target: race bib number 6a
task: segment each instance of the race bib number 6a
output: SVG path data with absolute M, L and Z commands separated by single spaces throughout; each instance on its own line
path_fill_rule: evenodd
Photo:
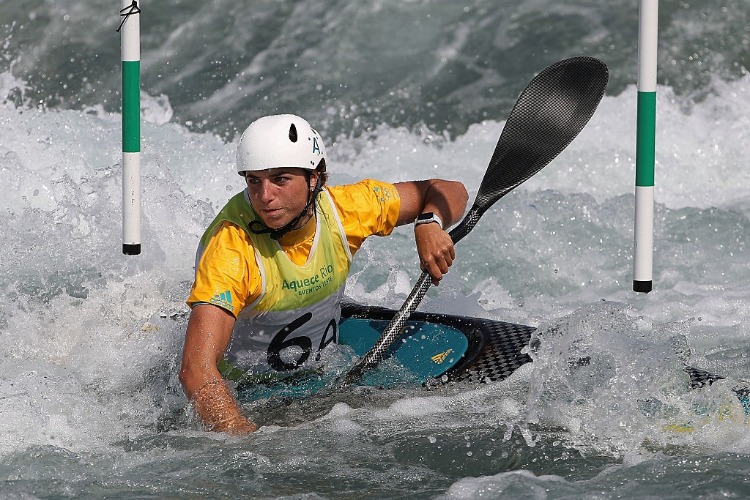
M 313 339 L 303 335 L 295 335 L 295 331 L 297 331 L 312 319 L 312 313 L 308 312 L 293 321 L 280 330 L 272 339 L 267 350 L 267 362 L 272 369 L 279 371 L 293 370 L 303 365 L 309 358 L 313 351 Z M 331 319 L 324 330 L 317 347 L 318 352 L 335 340 L 337 331 L 337 325 L 335 320 Z

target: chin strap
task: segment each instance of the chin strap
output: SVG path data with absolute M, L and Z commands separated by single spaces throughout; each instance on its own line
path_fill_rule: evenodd
M 307 203 L 301 213 L 286 225 L 278 229 L 272 229 L 258 219 L 251 221 L 248 225 L 248 229 L 255 234 L 269 234 L 270 238 L 274 240 L 278 240 L 293 229 L 296 229 L 296 225 L 312 210 L 314 212 L 316 198 L 322 189 L 320 177 L 317 178 L 315 187 L 310 193 Z

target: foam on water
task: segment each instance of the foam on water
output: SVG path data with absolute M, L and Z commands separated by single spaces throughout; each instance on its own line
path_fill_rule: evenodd
M 18 108 L 6 101 L 1 107 L 0 182 L 6 192 L 0 201 L 4 222 L 0 267 L 0 347 L 6 355 L 0 367 L 0 454 L 27 479 L 42 472 L 18 458 L 28 450 L 94 477 L 79 461 L 83 454 L 111 455 L 117 466 L 135 473 L 143 463 L 189 467 L 208 458 L 249 466 L 260 475 L 282 475 L 288 462 L 296 478 L 329 472 L 354 482 L 383 481 L 405 485 L 424 463 L 436 474 L 453 465 L 462 476 L 445 494 L 453 498 L 519 491 L 578 491 L 559 476 L 496 472 L 547 459 L 548 470 L 588 479 L 615 462 L 638 464 L 656 456 L 694 450 L 700 453 L 750 453 L 750 444 L 731 385 L 747 374 L 749 300 L 747 175 L 743 147 L 750 133 L 747 121 L 749 79 L 721 85 L 719 93 L 688 107 L 665 88 L 659 94 L 655 291 L 647 296 L 631 293 L 635 89 L 605 99 L 590 125 L 549 167 L 492 208 L 458 248 L 459 260 L 443 284 L 426 296 L 422 310 L 498 318 L 540 326 L 540 343 L 534 362 L 505 382 L 476 388 L 446 388 L 430 393 L 404 388 L 382 393 L 354 389 L 338 397 L 280 407 L 249 406 L 250 411 L 265 412 L 264 426 L 251 445 L 195 431 L 176 379 L 196 242 L 219 207 L 243 185 L 234 170 L 234 146 L 211 134 L 197 134 L 169 121 L 172 111 L 166 98 L 145 99 L 151 121 L 143 124 L 143 255 L 121 256 L 119 116 L 96 108 L 81 112 Z M 474 196 L 502 127 L 502 120 L 477 123 L 456 139 L 383 126 L 360 138 L 339 137 L 329 146 L 333 183 L 371 176 L 390 181 L 438 176 L 462 180 Z M 417 276 L 411 230 L 403 227 L 391 238 L 366 243 L 348 283 L 348 296 L 363 302 L 399 307 Z M 700 391 L 687 390 L 683 362 L 728 375 L 731 379 Z M 395 455 L 406 468 L 367 479 L 350 462 L 387 463 Z M 722 406 L 734 417 L 695 421 L 695 409 Z M 298 449 L 303 440 L 327 460 L 340 457 L 329 467 Z M 0 96 L 23 84 L 3 73 Z M 667 425 L 694 420 L 694 432 L 670 432 Z M 433 451 L 462 458 L 455 464 L 429 460 Z M 219 454 L 210 440 L 221 440 L 231 459 Z M 571 363 L 586 355 L 590 362 L 571 369 Z M 178 449 L 158 458 L 162 446 Z M 579 473 L 562 470 L 575 462 Z M 183 492 L 200 492 L 196 484 Z

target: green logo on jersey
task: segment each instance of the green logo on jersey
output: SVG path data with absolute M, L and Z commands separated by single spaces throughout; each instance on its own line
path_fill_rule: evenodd
M 332 283 L 334 267 L 330 264 L 325 267 L 321 268 L 319 272 L 309 277 L 298 280 L 283 280 L 282 289 L 287 290 L 287 289 L 295 291 L 299 295 L 305 295 L 313 293 L 323 288 Z
M 216 294 L 210 299 L 210 303 L 218 306 L 228 310 L 232 312 L 234 311 L 232 300 L 231 292 L 228 290 L 221 293 Z

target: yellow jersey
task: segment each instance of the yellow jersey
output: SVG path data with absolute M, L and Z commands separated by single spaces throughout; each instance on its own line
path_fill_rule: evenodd
M 245 371 L 267 369 L 278 371 L 293 369 L 302 365 L 311 355 L 337 339 L 340 304 L 353 255 L 370 235 L 389 235 L 397 223 L 400 201 L 396 188 L 391 184 L 365 179 L 359 183 L 343 186 L 326 187 L 317 197 L 315 223 L 307 235 L 292 245 L 285 245 L 284 238 L 278 241 L 272 239 L 266 234 L 254 234 L 247 227 L 256 218 L 246 191 L 239 193 L 229 201 L 205 232 L 196 255 L 196 278 L 187 302 L 191 307 L 205 302 L 224 308 L 236 317 L 232 340 L 226 356 L 233 366 Z

